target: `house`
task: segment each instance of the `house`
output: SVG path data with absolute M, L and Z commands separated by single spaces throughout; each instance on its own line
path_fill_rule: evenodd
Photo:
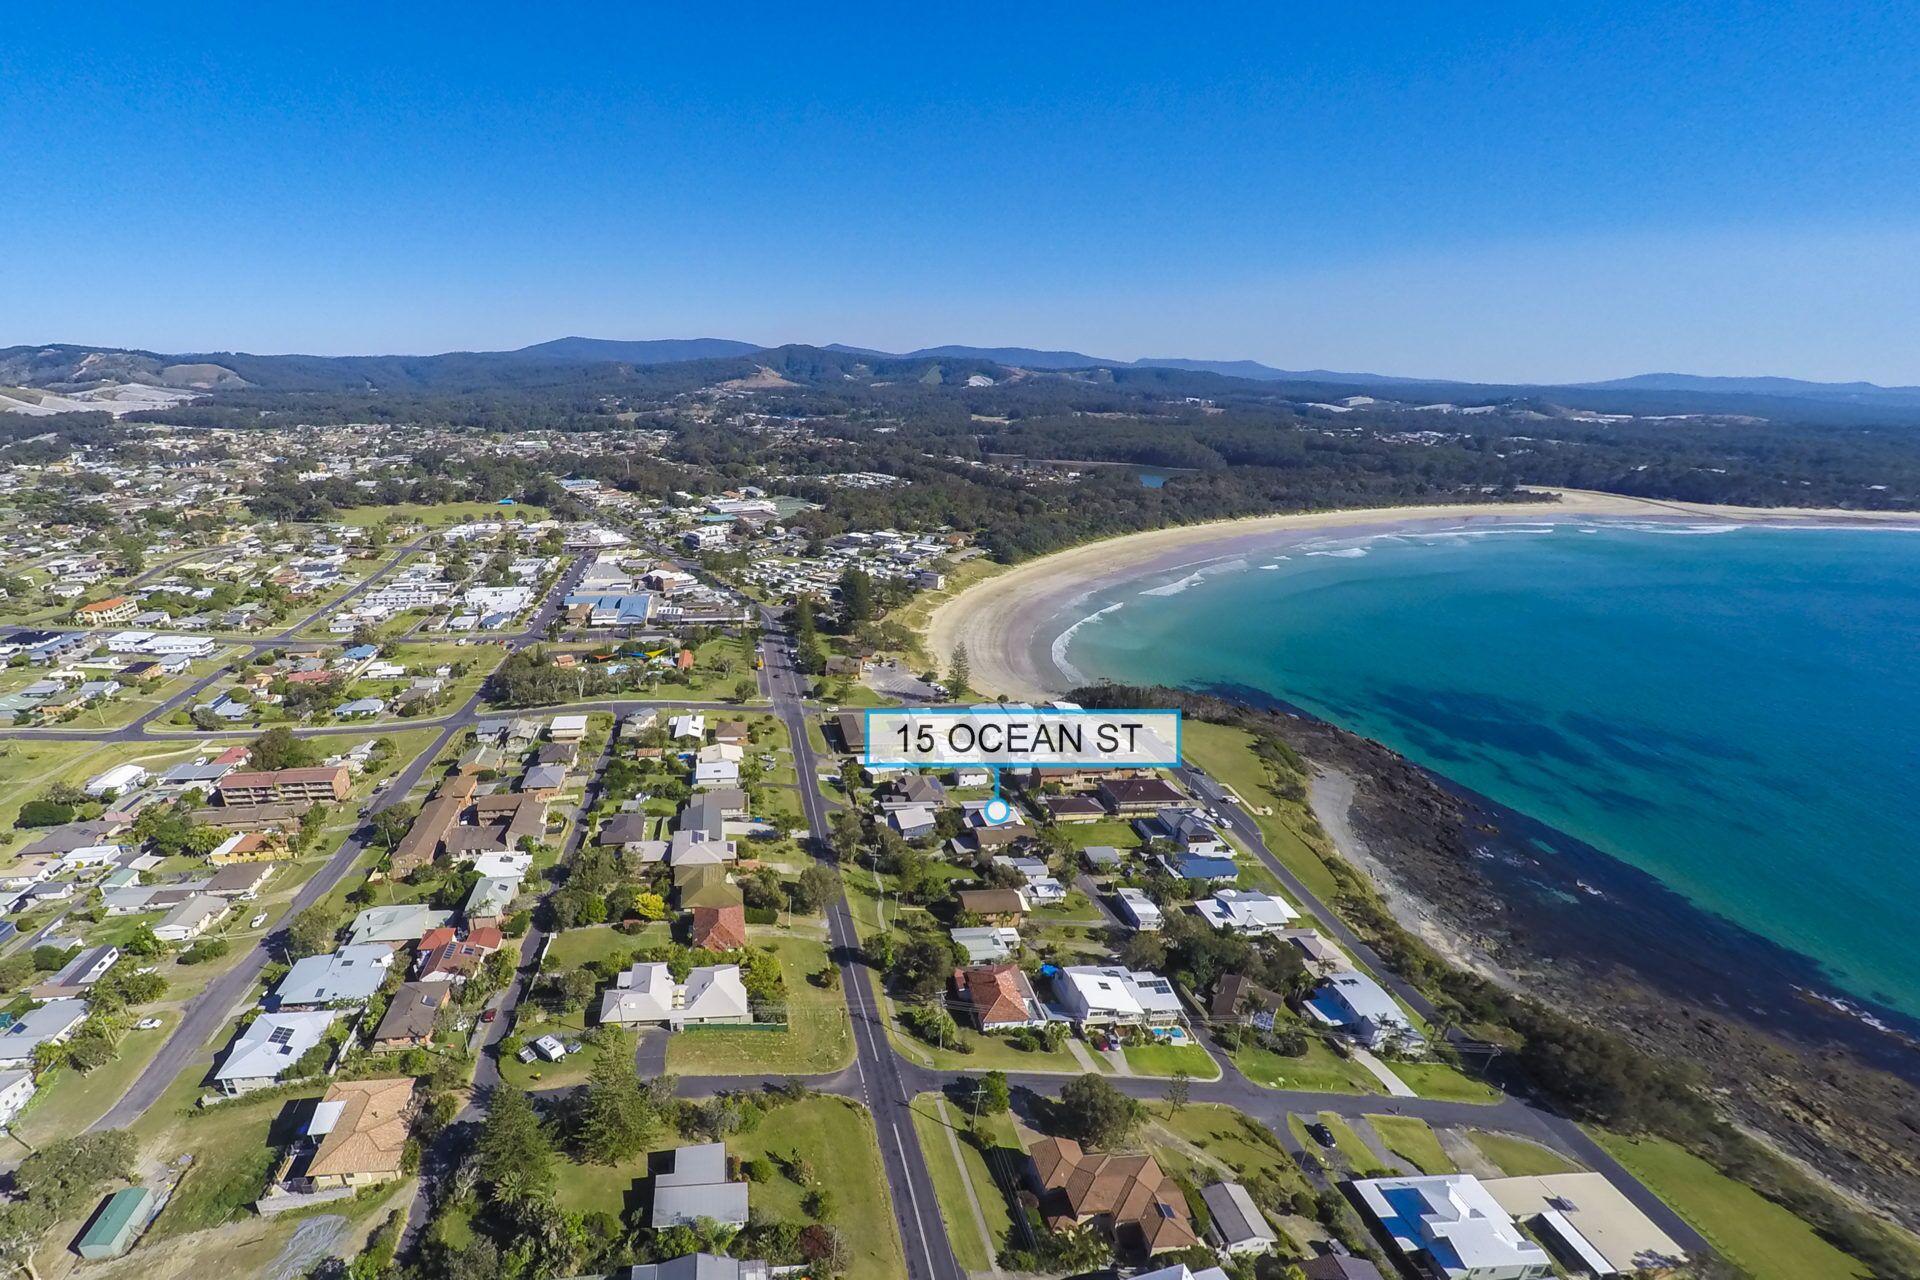
M 1356 1180 L 1349 1185 L 1359 1210 L 1376 1224 L 1412 1268 L 1437 1280 L 1541 1280 L 1554 1274 L 1553 1262 L 1547 1252 L 1527 1237 L 1477 1178 L 1463 1174 Z
M 994 864 L 1010 868 L 1020 874 L 1025 882 L 1021 891 L 1030 909 L 1034 909 L 1063 902 L 1067 895 L 1066 886 L 1052 876 L 1045 861 L 1032 857 L 1012 857 L 1001 855 L 994 858 Z
M 724 721 L 715 726 L 715 743 L 734 745 L 743 747 L 750 741 L 751 735 L 749 725 L 744 721 Z
M 605 847 L 617 847 L 624 853 L 637 853 L 635 846 L 650 839 L 649 834 L 653 827 L 653 819 L 645 813 L 616 813 L 603 820 L 595 837 L 595 844 Z
M 773 1274 L 766 1260 L 743 1260 L 700 1252 L 657 1263 L 638 1264 L 615 1274 L 614 1280 L 769 1280 Z
M 952 985 L 958 1002 L 982 1032 L 1043 1025 L 1048 1019 L 1024 972 L 1012 962 L 955 969 L 952 975 Z
M 108 971 L 119 959 L 121 954 L 118 947 L 111 945 L 101 945 L 84 950 L 45 981 L 31 988 L 29 993 L 35 1000 L 45 1000 L 82 995 Z
M 207 881 L 205 891 L 211 895 L 240 900 L 255 899 L 274 870 L 270 862 L 246 861 L 221 866 Z M 266 843 L 256 834 L 233 837 L 234 848 L 250 839 L 261 845 Z
M 693 785 L 698 788 L 736 787 L 740 780 L 739 764 L 729 761 L 696 762 L 694 769 Z
M 1134 929 L 1144 932 L 1159 931 L 1165 922 L 1162 910 L 1143 890 L 1128 886 L 1122 886 L 1116 890 L 1118 912 Z
M 33 1071 L 27 1067 L 0 1072 L 0 1128 L 7 1127 L 24 1108 L 34 1095 L 36 1088 Z
M 584 739 L 588 731 L 588 717 L 584 715 L 565 715 L 555 717 L 548 726 L 548 739 L 556 743 L 578 743 Z
M 1231 973 L 1218 977 L 1208 1008 L 1208 1016 L 1219 1022 L 1270 1026 L 1274 1015 L 1284 1003 L 1279 995 L 1239 973 Z
M 833 722 L 841 742 L 843 751 L 850 754 L 864 754 L 866 748 L 864 712 L 837 712 Z
M 951 940 L 966 953 L 969 964 L 991 964 L 1008 960 L 1020 950 L 1021 940 L 1017 930 L 1009 927 L 981 926 L 957 928 L 950 931 Z
M 403 1157 L 410 1134 L 415 1088 L 413 1078 L 352 1080 L 333 1083 L 313 1111 L 302 1134 L 304 1140 L 292 1161 L 283 1185 L 288 1191 L 309 1192 L 377 1185 L 403 1177 Z
M 1389 994 L 1370 977 L 1355 970 L 1341 970 L 1330 974 L 1305 1005 L 1306 1012 L 1324 1024 L 1342 1029 L 1370 1049 L 1391 1042 L 1410 1047 L 1423 1043 L 1422 1037 L 1413 1029 L 1405 1013 Z
M 888 787 L 893 796 L 907 804 L 938 808 L 946 802 L 946 789 L 936 778 L 921 774 L 908 774 L 892 781 Z
M 1197 912 L 1217 929 L 1249 936 L 1265 936 L 1279 933 L 1289 927 L 1299 914 L 1283 899 L 1258 891 L 1223 888 L 1207 899 L 1197 901 L 1194 905 Z
M 1178 790 L 1158 777 L 1109 779 L 1100 783 L 1097 795 L 1110 813 L 1122 816 L 1144 816 L 1154 814 L 1162 808 L 1181 805 L 1185 799 Z
M 344 718 L 376 717 L 385 712 L 386 704 L 383 699 L 375 697 L 364 697 L 351 700 L 335 708 L 334 715 Z
M 86 1000 L 78 998 L 59 998 L 40 1005 L 21 1014 L 0 1033 L 0 1070 L 33 1067 L 35 1049 L 43 1044 L 58 1045 L 70 1040 L 90 1012 Z
M 737 964 L 694 967 L 683 984 L 675 982 L 666 963 L 641 961 L 619 975 L 614 987 L 603 993 L 599 1019 L 603 1024 L 667 1026 L 676 1030 L 689 1024 L 742 1025 L 751 1021 L 749 1004 Z
M 578 743 L 571 741 L 550 742 L 540 747 L 535 757 L 535 763 L 542 766 L 557 765 L 570 769 L 578 763 Z
M 676 867 L 673 873 L 677 904 L 683 909 L 689 910 L 697 906 L 713 906 L 740 903 L 742 899 L 740 889 L 728 881 L 726 867 L 715 862 Z
M 1123 1024 L 1145 1026 L 1167 1025 L 1181 1021 L 1183 1017 L 1179 999 L 1169 980 L 1147 971 L 1131 971 L 1122 966 L 1065 966 L 1053 976 L 1055 995 L 1078 1026 Z
M 1020 891 L 1008 888 L 959 889 L 956 896 L 961 911 L 994 923 L 1018 925 L 1029 908 L 1026 900 Z
M 703 1218 L 742 1228 L 748 1220 L 748 1183 L 728 1179 L 728 1158 L 724 1144 L 718 1142 L 678 1148 L 665 1154 L 660 1168 L 652 1176 L 651 1226 L 657 1231 L 677 1226 L 696 1226 Z
M 96 775 L 85 783 L 83 789 L 87 795 L 97 799 L 110 793 L 121 794 L 145 784 L 152 776 L 146 768 L 135 764 L 121 764 Z
M 1231 857 L 1217 857 L 1192 854 L 1176 854 L 1170 857 L 1163 856 L 1156 859 L 1160 866 L 1174 877 L 1190 881 L 1209 882 L 1232 881 L 1238 878 L 1239 868 Z
M 935 832 L 935 812 L 926 806 L 909 805 L 890 808 L 886 814 L 887 824 L 904 839 L 910 840 L 925 839 Z
M 474 886 L 462 908 L 469 927 L 475 929 L 498 928 L 509 914 L 523 882 L 519 878 L 483 877 Z
M 1218 1182 L 1202 1188 L 1201 1196 L 1208 1209 L 1211 1220 L 1210 1234 L 1216 1246 L 1229 1254 L 1264 1253 L 1277 1243 L 1277 1235 L 1243 1186 L 1236 1182 Z
M 281 1010 L 322 1008 L 341 1003 L 363 1003 L 377 991 L 391 970 L 393 950 L 379 942 L 345 946 L 334 952 L 306 957 L 295 962 L 273 993 L 276 1008 Z
M 140 611 L 134 601 L 124 596 L 115 596 L 103 600 L 79 606 L 72 612 L 77 624 L 88 627 L 121 624 L 129 621 Z
M 1106 816 L 1106 809 L 1099 800 L 1087 795 L 1070 795 L 1045 798 L 1044 806 L 1050 819 L 1057 824 L 1082 824 L 1100 821 Z
M 156 937 L 164 942 L 183 942 L 198 938 L 230 912 L 231 904 L 227 899 L 204 893 L 196 893 L 173 907 L 152 929 Z
M 478 971 L 488 957 L 504 945 L 504 939 L 498 927 L 474 927 L 463 940 L 449 927 L 440 927 L 428 931 L 418 942 L 419 965 L 416 974 L 418 981 L 439 984 L 461 982 Z
M 698 713 L 689 713 L 670 717 L 668 724 L 669 736 L 675 740 L 688 739 L 699 741 L 704 739 L 706 729 L 705 716 Z
M 440 1009 L 451 999 L 452 989 L 447 983 L 422 980 L 402 984 L 394 994 L 374 1034 L 371 1046 L 374 1052 L 394 1052 L 427 1046 L 431 1041 Z
M 1165 807 L 1156 811 L 1153 818 L 1136 820 L 1135 826 L 1143 838 L 1168 841 L 1181 853 L 1204 856 L 1231 856 L 1231 849 L 1214 827 L 1190 807 Z
M 1148 1254 L 1188 1248 L 1199 1243 L 1182 1190 L 1161 1169 L 1152 1155 L 1086 1153 L 1071 1139 L 1047 1137 L 1029 1146 L 1029 1180 L 1040 1200 L 1039 1211 L 1055 1231 L 1093 1222 L 1125 1251 Z
M 240 1032 L 221 1065 L 213 1073 L 213 1082 L 221 1092 L 234 1096 L 272 1086 L 307 1052 L 323 1042 L 330 1027 L 341 1016 L 337 1011 L 321 1011 L 260 1014 Z
M 1490 1179 L 1481 1184 L 1503 1210 L 1528 1226 L 1533 1234 L 1572 1274 L 1591 1274 L 1598 1277 L 1633 1276 L 1683 1266 L 1686 1252 L 1627 1199 L 1601 1172 L 1582 1172 Z
M 348 931 L 348 943 L 352 945 L 378 942 L 393 947 L 411 944 L 432 929 L 450 924 L 453 912 L 435 911 L 422 904 L 400 904 L 368 908 L 356 916 Z
M 84 1260 L 95 1261 L 118 1258 L 129 1250 L 154 1213 L 154 1193 L 149 1187 L 131 1186 L 117 1191 L 107 1199 L 74 1245 L 75 1252 Z
M 568 773 L 564 765 L 553 764 L 549 765 L 536 765 L 528 769 L 522 779 L 520 789 L 524 793 L 543 800 L 552 800 L 565 785 Z
M 690 942 L 693 947 L 719 952 L 735 950 L 745 946 L 747 939 L 744 906 L 729 904 L 721 906 L 700 906 L 692 909 Z
M 1324 1254 L 1296 1264 L 1307 1280 L 1385 1280 L 1370 1260 L 1345 1254 Z

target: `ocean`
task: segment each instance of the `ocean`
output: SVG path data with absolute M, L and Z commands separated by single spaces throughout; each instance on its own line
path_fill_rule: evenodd
M 1732 948 L 1746 934 L 1791 954 L 1764 962 L 1793 984 L 1920 1028 L 1920 836 L 1906 808 L 1920 793 L 1920 531 L 1594 521 L 1465 527 L 1436 524 L 1365 536 L 1288 537 L 1102 589 L 1077 603 L 1052 654 L 1071 676 L 1262 693 L 1382 742 L 1455 783 L 1552 829 L 1530 839 L 1539 859 L 1584 859 L 1557 880 L 1618 898 L 1683 899 L 1701 924 L 1669 906 L 1641 923 L 1650 938 L 1692 928 L 1704 947 Z M 1721 972 L 1760 961 L 1731 953 L 1691 957 Z

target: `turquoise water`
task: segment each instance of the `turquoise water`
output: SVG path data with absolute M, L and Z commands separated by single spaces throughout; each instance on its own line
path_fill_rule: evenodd
M 1697 905 L 1816 961 L 1842 990 L 1920 1016 L 1920 950 L 1912 918 L 1920 898 L 1920 839 L 1907 805 L 1920 795 L 1920 532 L 1565 523 L 1308 541 L 1226 563 L 1187 568 L 1099 593 L 1075 610 L 1090 617 L 1055 648 L 1080 673 L 1119 681 L 1256 688 L 1383 742 L 1467 787 L 1641 868 Z

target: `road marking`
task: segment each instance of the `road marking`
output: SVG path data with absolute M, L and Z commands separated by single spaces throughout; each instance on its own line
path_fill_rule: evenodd
M 912 1174 L 912 1163 L 906 1153 L 897 1122 L 890 1122 L 901 1161 L 903 1179 L 906 1183 L 914 1210 L 914 1219 L 916 1231 L 920 1238 L 929 1276 L 936 1272 L 923 1221 Z

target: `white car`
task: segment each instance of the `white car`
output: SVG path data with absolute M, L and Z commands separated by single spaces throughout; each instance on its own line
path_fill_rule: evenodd
M 259 929 L 265 924 L 268 918 L 268 913 L 262 912 L 253 917 L 248 925 L 249 929 Z
M 561 1060 L 568 1052 L 566 1045 L 552 1035 L 543 1035 L 534 1041 L 532 1046 L 540 1056 L 551 1062 Z
M 161 1019 L 154 1017 L 140 1019 L 135 1025 L 135 1029 L 142 1030 L 149 1030 L 161 1028 L 162 1024 Z

